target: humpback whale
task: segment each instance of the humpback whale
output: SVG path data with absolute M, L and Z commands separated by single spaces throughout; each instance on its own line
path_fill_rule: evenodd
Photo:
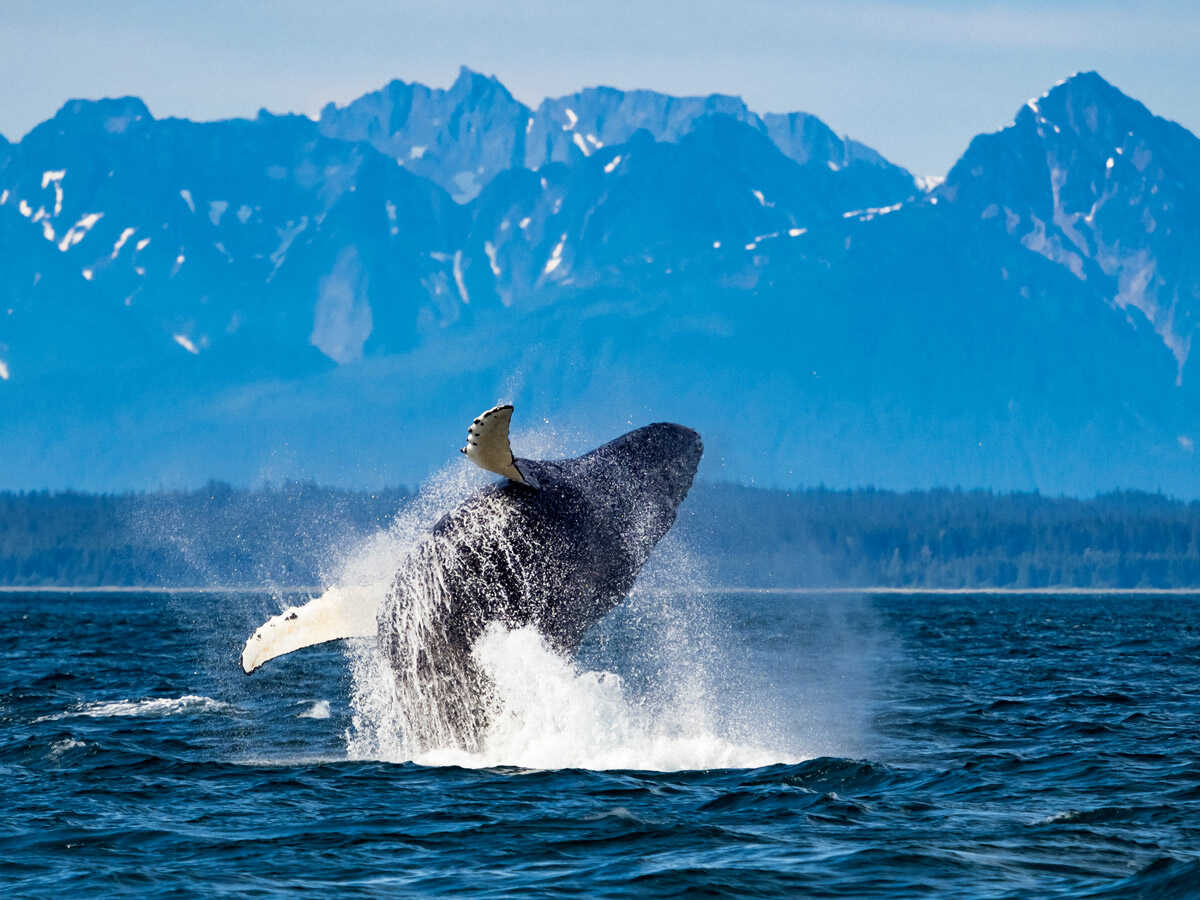
M 658 423 L 639 428 L 576 458 L 553 460 L 515 458 L 508 442 L 513 406 L 499 405 L 478 416 L 470 425 L 463 452 L 472 463 L 505 478 L 476 492 L 448 514 L 400 562 L 390 590 L 376 599 L 360 591 L 334 588 L 302 606 L 288 609 L 264 623 L 247 641 L 240 660 L 247 675 L 274 657 L 333 639 L 375 637 L 394 677 L 394 700 L 403 707 L 405 738 L 412 744 L 476 749 L 490 718 L 489 685 L 472 660 L 471 647 L 489 625 L 536 628 L 549 645 L 564 654 L 574 651 L 589 628 L 628 595 L 652 550 L 671 527 L 690 488 L 704 448 L 697 432 L 678 424 Z

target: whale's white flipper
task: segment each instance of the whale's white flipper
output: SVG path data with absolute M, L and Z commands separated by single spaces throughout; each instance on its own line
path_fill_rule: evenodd
M 475 418 L 468 430 L 467 443 L 461 450 L 474 463 L 484 469 L 504 476 L 515 482 L 537 487 L 527 475 L 520 470 L 518 462 L 512 454 L 509 441 L 509 430 L 513 409 L 511 403 L 492 408 Z
M 377 612 L 381 598 L 378 589 L 354 588 L 332 588 L 320 596 L 299 607 L 293 607 L 268 620 L 251 635 L 242 652 L 241 661 L 244 672 L 248 675 L 268 660 L 306 647 L 336 639 L 375 636 L 377 632 Z

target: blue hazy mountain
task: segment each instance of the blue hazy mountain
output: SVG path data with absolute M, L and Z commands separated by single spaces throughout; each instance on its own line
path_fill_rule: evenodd
M 271 116 L 207 123 L 155 118 L 137 98 L 72 102 L 17 143 L 0 143 L 0 434 L 6 457 L 0 487 L 116 487 L 306 476 L 343 484 L 413 483 L 449 457 L 467 420 L 496 399 L 514 399 L 528 429 L 549 419 L 559 435 L 527 434 L 528 453 L 574 450 L 643 421 L 674 418 L 701 429 L 708 448 L 702 476 L 774 484 L 968 485 L 1082 492 L 1124 485 L 1200 495 L 1193 443 L 1200 430 L 1195 366 L 1188 361 L 1200 292 L 1200 141 L 1183 127 L 1160 119 L 1093 73 L 1077 75 L 1021 108 L 1011 126 L 975 139 L 941 185 L 927 192 L 911 174 L 806 113 L 758 114 L 728 95 L 688 98 L 596 87 L 527 108 L 497 81 L 465 70 L 447 91 L 398 81 L 319 117 Z

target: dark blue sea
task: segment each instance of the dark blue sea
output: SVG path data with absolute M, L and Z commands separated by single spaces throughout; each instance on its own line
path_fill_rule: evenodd
M 373 674 L 369 647 L 330 643 L 273 661 L 248 678 L 236 663 L 247 634 L 290 599 L 269 594 L 0 594 L 0 890 L 4 897 L 147 895 L 487 896 L 1200 897 L 1200 599 L 1176 596 L 1090 596 L 709 594 L 689 596 L 637 595 L 601 625 L 575 660 L 555 658 L 529 634 L 493 634 L 482 652 L 504 702 L 484 752 L 423 752 L 412 762 Z

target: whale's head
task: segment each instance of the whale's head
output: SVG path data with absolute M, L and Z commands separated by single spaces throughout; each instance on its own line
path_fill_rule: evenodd
M 682 503 L 690 489 L 703 452 L 703 445 L 698 432 L 684 426 L 670 423 L 656 423 L 632 431 L 608 445 L 609 454 L 623 471 L 628 482 L 650 502 L 656 498 L 675 507 Z
M 631 535 L 637 535 L 648 549 L 672 526 L 679 506 L 688 494 L 703 452 L 703 445 L 699 434 L 690 428 L 670 423 L 655 423 L 632 431 L 568 463 L 589 485 L 590 500 L 615 522 L 621 522 Z

